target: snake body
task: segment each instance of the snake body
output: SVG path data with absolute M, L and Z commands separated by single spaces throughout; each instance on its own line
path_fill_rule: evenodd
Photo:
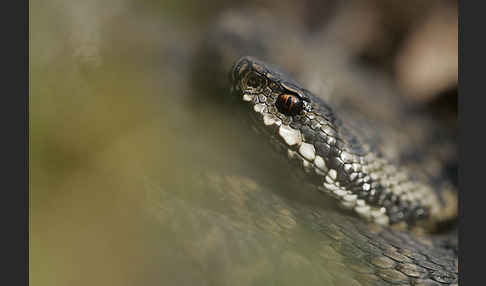
M 426 182 L 416 179 L 411 171 L 388 160 L 385 155 L 354 128 L 341 119 L 333 108 L 301 86 L 294 79 L 277 68 L 251 57 L 243 57 L 236 62 L 231 72 L 233 91 L 250 104 L 253 116 L 256 120 L 256 127 L 270 135 L 281 149 L 291 158 L 301 163 L 310 180 L 316 182 L 319 190 L 336 198 L 342 207 L 352 210 L 363 218 L 382 225 L 424 226 L 429 228 L 437 223 L 455 216 L 455 209 L 445 205 L 451 202 L 444 197 L 450 197 L 454 190 L 443 187 L 434 187 Z

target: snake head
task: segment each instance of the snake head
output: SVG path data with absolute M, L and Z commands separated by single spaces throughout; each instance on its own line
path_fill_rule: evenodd
M 309 109 L 309 97 L 306 90 L 302 88 L 288 75 L 282 72 L 276 67 L 270 66 L 255 58 L 247 56 L 237 60 L 232 69 L 231 74 L 231 78 L 233 91 L 242 96 L 243 100 L 254 104 L 254 109 L 263 111 L 262 108 L 266 107 L 266 111 L 272 113 L 278 117 L 289 117 L 302 115 L 305 109 Z

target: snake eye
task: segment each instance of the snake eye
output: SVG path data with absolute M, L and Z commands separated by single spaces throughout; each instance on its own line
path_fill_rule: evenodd
M 263 89 L 266 85 L 266 79 L 262 76 L 254 72 L 250 72 L 247 76 L 245 81 L 246 87 L 253 91 L 258 91 Z
M 290 94 L 283 94 L 279 95 L 276 101 L 276 106 L 279 111 L 280 112 L 286 115 L 288 115 L 292 116 L 297 115 L 302 111 L 303 107 L 303 102 L 301 99 L 294 95 Z

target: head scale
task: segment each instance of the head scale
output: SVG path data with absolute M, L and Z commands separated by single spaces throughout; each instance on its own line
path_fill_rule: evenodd
M 267 105 L 270 110 L 275 110 L 282 115 L 291 117 L 302 114 L 303 110 L 308 107 L 308 98 L 305 90 L 301 88 L 287 75 L 280 71 L 275 67 L 270 67 L 266 64 L 252 57 L 243 57 L 236 62 L 231 72 L 231 77 L 233 85 L 233 89 L 243 96 L 244 101 L 251 101 L 256 104 L 258 104 L 257 100 L 265 98 L 265 102 L 260 102 Z

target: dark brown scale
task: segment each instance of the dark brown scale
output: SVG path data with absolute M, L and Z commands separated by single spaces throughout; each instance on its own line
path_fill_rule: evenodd
M 317 141 L 313 144 L 316 148 L 316 153 L 324 158 L 329 157 L 332 151 L 332 147 L 326 143 L 325 142 Z
M 247 77 L 246 84 L 251 87 L 254 88 L 262 88 L 265 86 L 266 82 L 266 81 L 264 78 L 257 74 L 253 72 L 251 72 Z

